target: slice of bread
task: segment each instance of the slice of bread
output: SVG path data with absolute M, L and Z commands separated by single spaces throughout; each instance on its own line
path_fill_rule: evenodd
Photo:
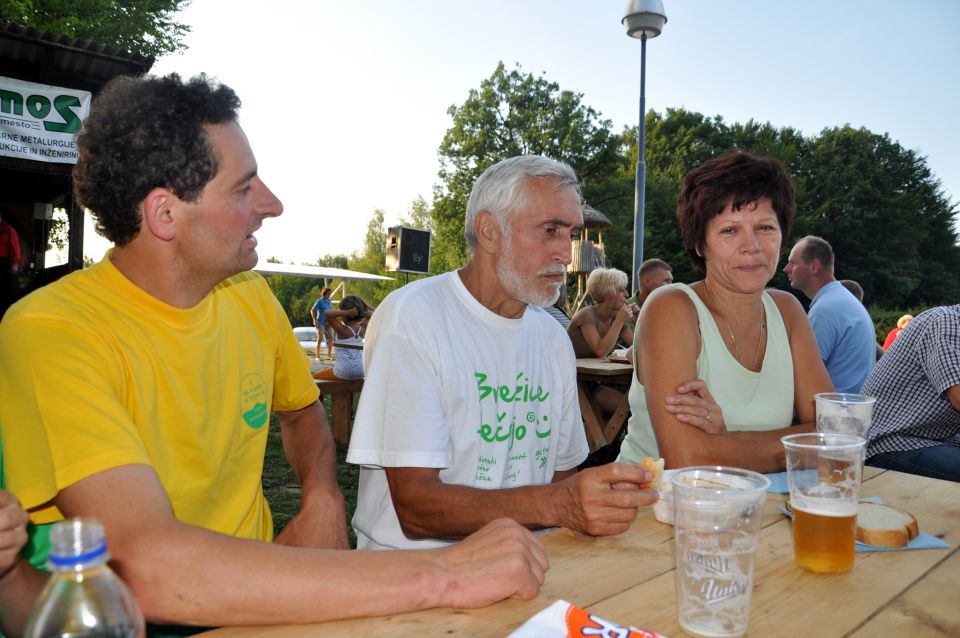
M 664 468 L 664 458 L 643 457 L 638 464 L 648 470 L 653 474 L 653 478 L 647 485 L 660 489 L 664 486 L 662 481 Z
M 869 502 L 859 502 L 856 535 L 858 541 L 876 547 L 903 547 L 919 534 L 917 521 L 912 515 L 904 511 L 885 505 Z

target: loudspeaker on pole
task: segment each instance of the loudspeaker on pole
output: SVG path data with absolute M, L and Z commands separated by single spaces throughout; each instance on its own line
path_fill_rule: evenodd
M 419 274 L 425 274 L 429 273 L 431 239 L 431 231 L 398 226 L 387 229 L 386 263 L 385 270 L 389 272 L 395 272 Z

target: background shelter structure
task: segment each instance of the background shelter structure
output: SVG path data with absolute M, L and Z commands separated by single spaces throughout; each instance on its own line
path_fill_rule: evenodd
M 572 252 L 572 260 L 567 269 L 568 274 L 576 277 L 576 294 L 572 307 L 573 314 L 583 305 L 587 295 L 586 288 L 586 279 L 590 272 L 597 268 L 605 267 L 605 255 L 602 234 L 602 230 L 613 225 L 603 213 L 585 203 L 582 208 L 584 224 L 579 238 L 573 241 Z M 596 242 L 590 239 L 590 229 L 596 229 Z
M 253 269 L 262 274 L 286 275 L 319 278 L 323 279 L 325 286 L 330 287 L 333 279 L 338 279 L 342 282 L 333 289 L 332 297 L 336 302 L 348 295 L 347 288 L 347 283 L 352 280 L 357 281 L 394 281 L 391 277 L 332 267 L 285 264 L 268 262 L 259 264 Z
M 61 149 L 52 149 L 46 156 L 34 151 L 35 160 L 29 158 L 24 141 L 40 135 L 47 129 L 69 124 L 70 113 L 80 113 L 73 107 L 57 103 L 42 95 L 33 95 L 30 88 L 40 84 L 55 95 L 60 88 L 64 94 L 88 93 L 95 96 L 109 80 L 120 75 L 143 75 L 152 67 L 155 59 L 102 45 L 25 27 L 0 18 L 0 203 L 8 212 L 7 221 L 17 230 L 21 241 L 23 270 L 14 276 L 12 301 L 32 290 L 83 267 L 83 209 L 74 202 L 71 174 L 75 159 L 66 158 Z M 47 250 L 57 243 L 64 245 L 57 260 Z M 75 130 L 66 130 L 67 138 L 75 134 Z M 44 124 L 43 117 L 52 123 Z

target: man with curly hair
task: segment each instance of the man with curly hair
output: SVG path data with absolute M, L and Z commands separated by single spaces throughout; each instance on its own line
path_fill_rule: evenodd
M 455 548 L 439 552 L 372 556 L 346 550 L 345 505 L 336 483 L 334 447 L 314 383 L 287 318 L 262 278 L 249 270 L 258 262 L 255 233 L 264 221 L 282 214 L 282 204 L 258 176 L 256 160 L 237 120 L 239 100 L 231 89 L 201 76 L 186 82 L 173 75 L 160 78 L 118 78 L 99 95 L 77 143 L 81 153 L 73 175 L 78 201 L 92 212 L 100 232 L 115 244 L 101 262 L 35 292 L 11 308 L 0 327 L 0 418 L 7 488 L 19 498 L 34 524 L 30 559 L 41 565 L 47 549 L 46 526 L 69 516 L 94 516 L 104 523 L 116 571 L 130 584 L 150 622 L 199 626 L 309 622 L 341 617 L 384 614 L 434 606 L 476 607 L 510 596 L 532 598 L 548 565 L 540 541 L 512 521 L 498 520 Z M 285 451 L 302 488 L 301 510 L 276 538 L 260 481 L 270 412 L 278 415 Z

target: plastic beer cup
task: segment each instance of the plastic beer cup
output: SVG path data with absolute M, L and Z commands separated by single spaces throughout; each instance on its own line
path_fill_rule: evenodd
M 828 433 L 810 433 L 784 436 L 782 440 L 785 448 L 790 507 L 794 516 L 793 529 L 796 564 L 807 571 L 822 573 L 846 572 L 853 567 L 855 548 L 855 532 L 865 439 L 856 435 Z
M 686 632 L 703 637 L 738 637 L 746 633 L 753 582 L 754 565 L 766 492 L 770 482 L 765 476 L 748 470 L 726 467 L 694 467 L 677 470 L 671 477 L 674 506 L 676 565 L 676 585 L 679 623 Z
M 816 420 L 818 432 L 850 434 L 867 438 L 872 420 L 872 416 L 876 399 L 867 395 L 843 393 L 818 393 L 814 395 L 816 402 Z

